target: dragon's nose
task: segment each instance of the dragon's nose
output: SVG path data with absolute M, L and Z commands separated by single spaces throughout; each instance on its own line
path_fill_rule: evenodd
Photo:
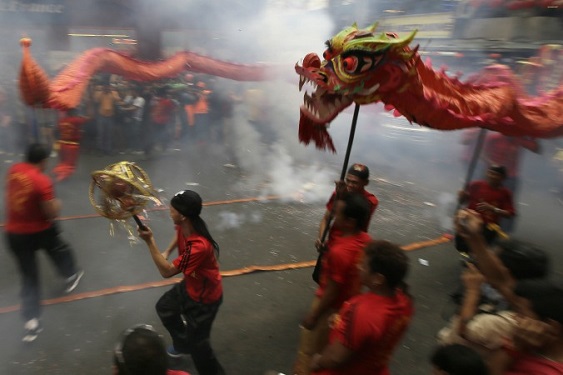
M 321 61 L 317 54 L 313 53 L 308 53 L 305 57 L 303 61 L 303 67 L 306 68 L 320 68 L 321 65 Z

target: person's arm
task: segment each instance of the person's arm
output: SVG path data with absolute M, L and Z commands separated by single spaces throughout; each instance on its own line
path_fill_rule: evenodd
M 506 202 L 501 209 L 501 207 L 499 207 L 493 206 L 493 205 L 487 202 L 481 202 L 477 204 L 477 209 L 481 212 L 489 211 L 500 217 L 504 217 L 506 218 L 510 217 L 515 216 L 515 213 L 510 202 Z
M 509 301 L 513 300 L 514 296 L 513 290 L 515 285 L 515 280 L 496 254 L 488 249 L 482 233 L 483 222 L 479 214 L 472 210 L 464 209 L 457 212 L 455 219 L 456 232 L 464 238 L 470 249 L 472 257 L 474 258 L 478 266 L 479 270 L 485 277 L 492 287 L 496 289 Z
M 459 320 L 457 328 L 457 332 L 461 337 L 465 337 L 465 331 L 467 323 L 474 317 L 478 307 L 481 296 L 481 286 L 484 281 L 484 277 L 473 264 L 468 262 L 467 267 L 462 274 L 462 279 L 465 290 L 464 292 L 463 299 L 459 314 Z
M 151 256 L 161 275 L 165 278 L 169 278 L 181 272 L 173 264 L 167 261 L 158 248 L 154 239 L 153 233 L 149 227 L 145 227 L 144 229 L 139 228 L 139 235 L 146 243 L 149 249 Z
M 316 354 L 313 358 L 311 362 L 310 367 L 312 371 L 316 371 L 324 369 L 329 369 L 338 367 L 348 362 L 351 358 L 354 352 L 338 341 L 336 341 L 330 344 L 323 350 L 322 354 Z
M 48 220 L 53 220 L 57 218 L 59 216 L 61 208 L 61 201 L 57 198 L 41 202 L 41 209 L 43 213 Z
M 315 309 L 309 312 L 309 313 L 302 322 L 302 326 L 306 329 L 311 330 L 317 325 L 319 317 L 329 310 L 339 296 L 341 290 L 341 286 L 333 280 L 329 279 L 326 286 L 323 294 L 318 304 Z
M 177 248 L 177 236 L 174 236 L 174 237 L 171 241 L 168 247 L 165 251 L 162 252 L 162 256 L 167 260 L 173 250 Z
M 332 218 L 332 214 L 330 211 L 326 210 L 324 215 L 320 223 L 319 227 L 318 236 L 315 242 L 315 246 L 318 251 L 320 252 L 324 245 L 324 241 L 325 243 L 327 239 L 327 237 L 323 238 L 323 236 L 328 225 L 329 225 Z

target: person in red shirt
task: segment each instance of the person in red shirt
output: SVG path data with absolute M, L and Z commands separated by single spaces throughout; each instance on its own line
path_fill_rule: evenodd
M 61 181 L 67 178 L 74 173 L 79 155 L 82 126 L 88 119 L 85 117 L 78 116 L 76 109 L 70 109 L 64 117 L 60 119 L 58 124 L 59 138 L 59 163 L 52 169 L 57 181 Z
M 315 246 L 319 254 L 318 260 L 312 275 L 314 281 L 318 283 L 320 272 L 322 265 L 322 256 L 326 249 L 326 242 L 330 235 L 334 235 L 331 231 L 338 229 L 333 225 L 331 226 L 334 215 L 334 203 L 337 197 L 342 197 L 346 194 L 351 193 L 357 193 L 363 195 L 369 203 L 370 215 L 361 230 L 368 232 L 369 225 L 372 217 L 379 203 L 378 198 L 373 194 L 364 189 L 369 183 L 369 177 L 370 173 L 368 167 L 362 164 L 356 163 L 349 167 L 346 175 L 344 181 L 336 181 L 336 187 L 329 200 L 326 205 L 326 211 L 320 223 L 319 228 L 318 236 L 315 242 Z
M 155 138 L 150 142 L 160 144 L 162 153 L 166 151 L 172 140 L 172 136 L 176 118 L 176 103 L 172 100 L 168 91 L 166 88 L 160 88 L 157 92 L 157 96 L 153 100 L 151 107 L 151 112 L 152 132 Z
M 156 305 L 157 314 L 172 337 L 173 344 L 168 350 L 169 356 L 177 358 L 185 354 L 191 354 L 198 373 L 204 375 L 224 374 L 224 370 L 216 358 L 210 343 L 211 327 L 221 304 L 223 295 L 222 282 L 217 259 L 220 248 L 211 235 L 204 220 L 200 216 L 202 209 L 202 199 L 195 191 L 185 190 L 176 194 L 170 201 L 170 216 L 176 227 L 176 234 L 167 249 L 161 253 L 155 242 L 152 231 L 147 227 L 139 227 L 139 235 L 146 242 L 153 260 L 162 276 L 167 279 L 183 272 L 184 278 L 160 298 Z M 170 263 L 168 259 L 174 249 L 178 249 L 178 256 Z
M 357 193 L 361 194 L 367 199 L 370 204 L 370 216 L 362 229 L 367 233 L 372 216 L 379 204 L 378 198 L 373 194 L 367 191 L 365 188 L 369 183 L 370 172 L 368 167 L 362 164 L 356 163 L 350 166 L 345 177 L 344 181 L 336 181 L 336 187 L 326 205 L 326 210 L 319 226 L 319 232 L 315 245 L 318 250 L 323 246 L 322 239 L 325 229 L 330 222 L 332 217 L 334 204 L 336 197 L 348 193 Z
M 338 314 L 333 317 L 329 344 L 318 354 L 313 357 L 311 368 L 315 375 L 355 375 L 359 374 L 382 375 L 389 375 L 388 365 L 394 349 L 398 344 L 409 326 L 414 312 L 413 301 L 406 291 L 405 277 L 408 271 L 408 258 L 399 246 L 388 241 L 373 240 L 365 248 L 365 255 L 359 267 L 362 283 L 368 288 L 368 292 L 356 296 L 345 302 Z
M 459 192 L 458 197 L 460 204 L 465 204 L 468 209 L 474 210 L 480 214 L 485 224 L 483 227 L 485 237 L 488 244 L 492 244 L 497 237 L 499 232 L 499 220 L 502 218 L 509 218 L 516 215 L 511 191 L 503 186 L 503 181 L 506 177 L 506 170 L 504 166 L 493 165 L 488 168 L 486 180 L 479 180 L 471 182 L 466 189 Z M 455 242 L 456 249 L 461 252 L 468 252 L 468 248 L 462 237 L 456 235 Z
M 515 201 L 520 189 L 520 163 L 522 156 L 522 151 L 525 149 L 537 153 L 541 153 L 540 144 L 535 139 L 522 137 L 509 137 L 497 132 L 488 132 L 484 144 L 482 156 L 484 167 L 487 168 L 492 165 L 500 165 L 506 167 L 506 176 L 502 184 L 511 191 Z M 509 218 L 502 218 L 499 222 L 504 232 L 510 233 L 515 231 L 516 221 L 514 216 Z
M 306 317 L 302 320 L 301 340 L 296 363 L 294 367 L 294 374 L 310 374 L 308 367 L 312 355 L 324 347 L 328 341 L 328 318 L 341 307 L 343 303 L 351 297 L 360 293 L 360 282 L 359 273 L 357 268 L 363 254 L 363 248 L 372 239 L 363 229 L 369 219 L 370 205 L 363 195 L 356 193 L 350 193 L 335 201 L 335 217 L 334 224 L 338 229 L 331 232 L 327 246 L 328 250 L 322 258 L 322 269 L 319 282 L 311 308 Z
M 129 328 L 122 332 L 113 352 L 113 364 L 112 371 L 113 375 L 191 375 L 185 371 L 169 369 L 169 362 L 167 356 L 166 348 L 162 337 L 156 332 L 152 326 L 144 324 L 139 324 Z
M 43 329 L 39 320 L 41 311 L 40 306 L 39 273 L 35 252 L 43 248 L 53 262 L 59 274 L 65 278 L 65 292 L 69 293 L 75 289 L 83 275 L 83 271 L 76 267 L 72 248 L 61 238 L 59 229 L 54 223 L 61 210 L 61 202 L 56 197 L 51 179 L 45 173 L 50 152 L 46 146 L 41 144 L 31 144 L 28 148 L 26 153 L 25 162 L 14 164 L 9 170 L 6 178 L 5 205 L 7 212 L 5 231 L 8 245 L 18 264 L 22 279 L 22 314 L 26 322 L 24 326 L 26 331 L 23 342 L 33 342 Z

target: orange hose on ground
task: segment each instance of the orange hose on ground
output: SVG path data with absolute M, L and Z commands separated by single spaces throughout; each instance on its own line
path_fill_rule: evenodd
M 44 300 L 40 303 L 44 306 L 76 301 L 86 299 L 105 296 L 120 293 L 130 292 L 171 285 L 179 282 L 182 278 L 171 278 L 163 280 L 127 286 L 120 286 L 93 291 L 74 294 L 74 295 Z M 255 272 L 270 271 L 278 271 L 314 267 L 316 260 L 302 262 L 264 266 L 257 266 L 255 265 L 228 271 L 222 271 L 221 274 L 224 277 L 237 276 Z M 436 239 L 414 243 L 407 245 L 401 247 L 406 251 L 411 251 L 451 241 L 451 236 L 444 235 Z M 0 314 L 18 311 L 21 305 L 14 305 L 0 308 Z

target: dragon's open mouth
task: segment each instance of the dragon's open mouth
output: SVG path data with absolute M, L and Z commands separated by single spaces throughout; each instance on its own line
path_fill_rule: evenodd
M 300 75 L 299 90 L 302 91 L 306 83 L 311 90 L 305 90 L 304 95 L 304 100 L 303 104 L 300 108 L 302 116 L 306 117 L 312 122 L 319 124 L 326 124 L 332 121 L 336 116 L 353 102 L 351 97 L 328 91 L 324 82 L 326 77 L 316 69 L 310 70 L 296 64 L 296 72 Z

